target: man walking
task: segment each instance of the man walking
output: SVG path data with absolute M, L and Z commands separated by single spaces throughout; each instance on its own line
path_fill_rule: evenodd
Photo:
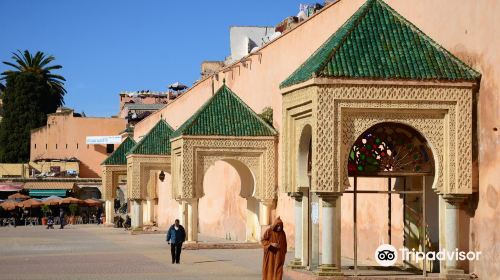
M 186 233 L 182 225 L 179 224 L 179 221 L 180 220 L 176 219 L 174 224 L 170 227 L 167 233 L 167 237 L 166 240 L 171 246 L 172 265 L 174 263 L 175 263 L 179 264 L 182 245 L 185 240 Z
M 102 219 L 101 215 L 102 217 L 102 209 L 103 208 L 99 207 L 97 209 L 97 225 L 99 225 L 103 222 L 102 221 L 101 219 Z
M 59 213 L 60 225 L 60 229 L 63 229 L 65 224 L 65 222 L 64 217 L 65 217 L 64 213 L 64 209 L 61 207 L 60 206 Z

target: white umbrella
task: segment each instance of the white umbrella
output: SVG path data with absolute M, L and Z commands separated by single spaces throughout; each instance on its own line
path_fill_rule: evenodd
M 168 88 L 176 91 L 181 90 L 188 88 L 186 85 L 179 83 L 181 82 L 176 82 L 172 84 L 168 86 Z

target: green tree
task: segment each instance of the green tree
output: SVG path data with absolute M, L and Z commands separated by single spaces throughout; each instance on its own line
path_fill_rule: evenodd
M 6 81 L 3 97 L 3 107 L 4 115 L 0 127 L 0 162 L 18 163 L 27 162 L 29 159 L 31 130 L 46 125 L 47 114 L 55 112 L 58 106 L 64 105 L 64 96 L 66 92 L 63 81 L 66 81 L 62 76 L 53 74 L 50 71 L 63 68 L 59 65 L 48 66 L 54 60 L 54 56 L 46 56 L 43 52 L 38 52 L 33 56 L 26 50 L 23 54 L 19 51 L 12 56 L 15 63 L 5 62 L 3 63 L 15 68 L 15 70 L 9 70 L 2 73 L 2 80 Z
M 1 83 L 0 84 L 0 122 L 3 116 L 3 104 L 2 100 L 4 91 L 5 90 L 5 86 Z

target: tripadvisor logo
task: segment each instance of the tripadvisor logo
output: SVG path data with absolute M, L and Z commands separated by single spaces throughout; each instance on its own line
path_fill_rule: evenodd
M 376 249 L 375 254 L 375 259 L 379 265 L 384 266 L 390 266 L 394 265 L 397 260 L 397 252 L 396 248 L 389 244 L 382 244 Z
M 415 249 L 409 250 L 406 248 L 399 249 L 403 261 L 408 261 L 413 260 L 417 262 L 424 260 L 428 260 L 432 261 L 437 260 L 441 261 L 450 260 L 461 260 L 459 261 L 467 260 L 471 261 L 474 260 L 479 260 L 481 252 L 475 252 L 471 251 L 467 252 L 456 249 L 453 251 L 447 251 L 444 249 L 438 252 L 432 251 L 426 252 L 424 255 L 424 252 L 415 251 Z M 384 266 L 391 266 L 395 264 L 398 258 L 398 253 L 395 247 L 389 244 L 382 244 L 376 249 L 375 254 L 375 259 L 379 265 Z

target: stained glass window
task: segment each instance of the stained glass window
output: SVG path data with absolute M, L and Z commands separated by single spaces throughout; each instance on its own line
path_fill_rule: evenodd
M 392 123 L 384 123 L 373 127 L 364 132 L 357 140 L 350 151 L 348 162 L 348 170 L 350 175 L 376 175 L 383 172 L 400 173 L 411 173 L 434 174 L 433 154 L 425 139 L 416 131 L 410 127 L 405 125 Z

